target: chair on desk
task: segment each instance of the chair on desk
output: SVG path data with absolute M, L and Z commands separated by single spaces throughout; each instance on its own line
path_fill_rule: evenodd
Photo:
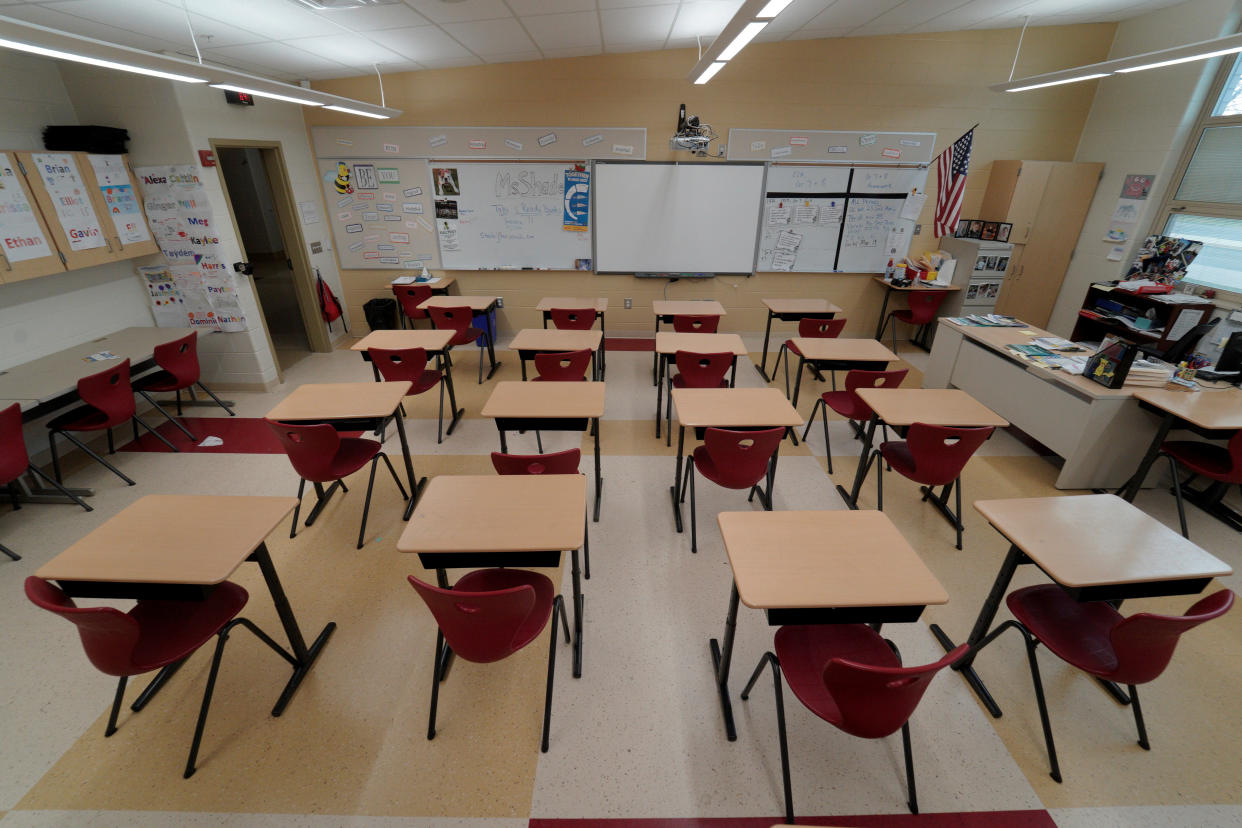
M 1136 686 L 1150 682 L 1161 675 L 1168 666 L 1180 636 L 1194 627 L 1223 615 L 1233 604 L 1236 595 L 1225 588 L 1196 602 L 1184 616 L 1168 616 L 1142 612 L 1125 618 L 1105 601 L 1078 602 L 1058 584 L 1044 584 L 1017 590 L 1007 595 L 1007 604 L 1015 619 L 1005 622 L 979 643 L 981 648 L 1011 626 L 1019 630 L 1024 638 L 1050 764 L 1050 777 L 1060 784 L 1062 780 L 1035 650 L 1041 642 L 1056 657 L 1100 680 L 1127 684 L 1139 738 L 1138 743 L 1145 751 L 1150 749 Z
M 550 475 L 579 474 L 581 451 L 578 447 L 554 453 L 529 455 L 519 455 L 491 452 L 491 459 L 494 467 L 499 475 L 533 475 L 546 474 Z M 590 579 L 589 535 L 584 532 L 584 571 L 586 579 Z
M 77 384 L 78 395 L 84 404 L 54 418 L 46 424 L 49 431 L 49 445 L 56 481 L 63 483 L 59 457 L 56 445 L 56 434 L 61 435 L 127 483 L 132 486 L 135 482 L 73 435 L 73 432 L 107 431 L 108 454 L 116 453 L 112 428 L 127 421 L 131 422 L 135 441 L 139 438 L 139 424 L 175 452 L 177 448 L 143 420 L 137 416 L 133 390 L 130 379 L 130 360 L 126 359 L 120 364 L 101 372 L 81 378 Z
M 450 308 L 440 307 L 432 307 L 428 309 L 434 329 L 451 330 L 455 332 L 448 344 L 450 348 L 477 342 L 481 339 L 488 341 L 490 334 L 484 329 L 472 327 L 473 313 L 471 309 L 463 306 Z M 480 348 L 478 376 L 478 384 L 482 383 L 484 353 Z
M 388 382 L 409 381 L 412 385 L 408 396 L 419 395 L 440 385 L 437 443 L 443 443 L 443 415 L 445 386 L 441 370 L 427 370 L 429 357 L 425 349 L 419 348 L 388 350 L 376 348 L 368 348 L 367 353 L 383 380 Z M 400 415 L 405 416 L 403 406 Z
M 130 708 L 138 713 L 168 676 L 200 648 L 216 636 L 217 640 L 184 775 L 188 780 L 193 774 L 225 645 L 234 626 L 243 625 L 287 661 L 297 667 L 296 659 L 252 622 L 237 615 L 249 600 L 247 590 L 229 581 L 218 583 L 200 601 L 141 599 L 127 614 L 111 607 L 78 607 L 60 588 L 33 575 L 25 580 L 25 593 L 32 603 L 73 623 L 77 627 L 87 658 L 104 674 L 120 678 L 104 737 L 114 735 L 128 677 L 157 670 L 161 671 Z
M 673 330 L 678 333 L 717 333 L 720 315 L 675 315 L 672 320 Z
M 64 496 L 71 499 L 88 512 L 93 511 L 92 507 L 45 474 L 30 462 L 23 435 L 20 403 L 14 403 L 0 411 L 0 485 L 7 485 L 11 496 L 13 510 L 21 509 L 16 483 L 23 474 L 29 473 L 38 477 L 58 490 Z M 0 543 L 0 552 L 14 560 L 21 560 L 20 555 Z
M 393 285 L 392 289 L 400 307 L 402 330 L 408 327 L 413 328 L 416 320 L 430 319 L 428 310 L 418 306 L 433 296 L 433 290 L 429 285 L 412 284 L 408 285 Z
M 694 469 L 708 480 L 724 488 L 738 490 L 750 490 L 748 501 L 758 492 L 765 510 L 771 511 L 772 484 L 765 493 L 759 487 L 772 468 L 772 460 L 785 433 L 784 427 L 748 431 L 709 427 L 705 431 L 702 445 L 698 447 L 686 459 L 685 478 L 682 485 L 681 499 L 684 503 L 687 488 L 689 489 L 692 537 L 692 553 L 697 553 L 697 526 Z
M 781 674 L 785 678 L 798 700 L 812 713 L 850 735 L 876 740 L 901 730 L 907 779 L 909 811 L 919 813 L 908 721 L 935 675 L 967 654 L 970 645 L 961 645 L 934 663 L 904 668 L 895 646 L 865 624 L 835 625 L 789 625 L 780 627 L 775 636 L 775 652 L 765 652 L 740 697 L 746 701 L 766 665 L 772 665 L 787 823 L 793 824 L 794 820 Z
M 1242 430 L 1238 430 L 1230 439 L 1226 449 L 1214 444 L 1198 441 L 1167 441 L 1162 443 L 1159 454 L 1169 460 L 1182 536 L 1189 538 L 1182 488 L 1200 476 L 1213 481 L 1224 488 L 1237 484 L 1242 491 Z M 1191 472 L 1191 477 L 1184 481 L 1179 480 L 1179 464 Z
M 134 381 L 134 389 L 187 436 L 190 440 L 198 440 L 183 425 L 171 417 L 149 394 L 175 392 L 177 415 L 182 416 L 181 390 L 192 390 L 196 385 L 231 416 L 235 416 L 235 412 L 200 381 L 201 369 L 197 354 L 197 331 L 192 331 L 185 337 L 154 347 L 154 358 L 160 370 L 141 376 Z
M 832 456 L 828 424 L 827 411 L 830 407 L 834 412 L 850 421 L 858 421 L 857 429 L 871 418 L 873 412 L 857 393 L 857 388 L 896 388 L 903 382 L 908 373 L 908 368 L 889 371 L 850 370 L 845 377 L 845 390 L 824 392 L 814 405 L 802 437 L 805 442 L 818 410 L 823 406 L 823 426 L 828 473 L 832 473 Z M 887 426 L 883 425 L 884 440 L 888 438 Z
M 899 309 L 889 312 L 882 324 L 878 339 L 882 339 L 884 330 L 892 321 L 893 352 L 897 353 L 897 338 L 896 321 L 902 321 L 917 328 L 935 321 L 938 311 L 949 293 L 946 289 L 913 289 L 907 293 L 908 309 Z
M 830 319 L 812 318 L 804 318 L 799 321 L 798 330 L 798 338 L 838 338 L 847 322 L 845 318 L 839 317 Z M 772 376 L 775 377 L 776 369 L 783 355 L 785 358 L 785 378 L 786 398 L 790 397 L 789 363 L 790 357 L 787 352 L 800 358 L 802 354 L 793 339 L 787 339 L 778 350 L 778 355 L 772 369 Z M 832 388 L 836 391 L 835 371 L 832 371 Z M 817 378 L 823 380 L 816 370 Z
M 697 388 L 695 389 L 729 388 L 729 382 L 726 377 L 734 363 L 735 355 L 730 352 L 700 353 L 678 350 L 674 355 L 674 362 L 677 368 L 677 373 L 669 372 L 665 417 L 667 422 L 666 445 L 671 445 L 671 427 L 672 389 Z M 657 409 L 657 424 L 660 414 Z

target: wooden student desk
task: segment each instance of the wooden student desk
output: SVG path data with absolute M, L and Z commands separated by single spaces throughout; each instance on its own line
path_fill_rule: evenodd
M 470 308 L 474 320 L 481 318 L 485 321 L 482 328 L 490 362 L 490 369 L 486 378 L 491 379 L 500 364 L 496 360 L 494 343 L 496 332 L 491 325 L 489 315 L 497 306 L 497 298 L 493 296 L 461 295 L 435 295 L 421 303 L 418 307 L 424 309 L 436 307 L 441 308 Z
M 723 512 L 717 516 L 733 575 L 733 580 L 722 640 L 710 642 L 717 684 L 728 740 L 736 740 L 728 683 L 739 599 L 748 607 L 765 611 L 769 625 L 908 622 L 917 621 L 927 605 L 948 603 L 947 592 L 888 518 L 881 511 L 828 511 Z
M 597 355 L 601 352 L 603 340 L 603 331 L 596 330 L 522 329 L 516 334 L 509 347 L 519 353 L 522 380 L 527 380 L 527 362 L 533 359 L 536 353 L 565 352 L 584 350 L 591 350 L 591 378 L 600 379 L 600 367 L 597 361 Z
M 599 350 L 599 378 L 603 379 L 606 374 L 606 330 L 605 315 L 608 308 L 608 299 L 604 297 L 587 298 L 583 297 L 544 297 L 536 306 L 536 310 L 541 311 L 543 325 L 546 329 L 551 318 L 551 311 L 555 309 L 562 309 L 573 310 L 594 308 L 595 316 L 600 321 L 600 329 L 603 336 Z
M 792 404 L 797 407 L 804 365 L 809 363 L 815 370 L 866 370 L 881 371 L 886 370 L 890 362 L 896 361 L 900 358 L 877 340 L 834 338 L 806 338 L 798 337 L 791 340 L 800 352 L 793 389 Z M 786 393 L 789 394 L 788 365 L 786 361 Z
M 421 489 L 428 479 L 416 480 L 402 416 L 398 416 L 399 407 L 412 386 L 410 382 L 302 384 L 291 393 L 265 416 L 272 421 L 294 423 L 327 423 L 339 430 L 381 431 L 389 419 L 395 419 L 411 494 L 404 516 L 407 521 L 413 512 Z M 340 485 L 338 480 L 325 491 L 320 483 L 313 483 L 318 500 L 305 522 L 310 526 Z
M 590 430 L 594 438 L 595 494 L 593 518 L 598 523 L 601 508 L 602 484 L 600 449 L 600 420 L 605 410 L 605 384 L 601 382 L 539 382 L 503 381 L 498 383 L 482 409 L 481 416 L 494 419 L 498 428 L 501 452 L 507 453 L 506 432 L 516 430 L 585 431 Z
M 1018 566 L 1033 563 L 1077 601 L 1118 601 L 1143 597 L 1198 594 L 1213 578 L 1232 574 L 1232 568 L 1119 497 L 1109 494 L 1092 495 L 975 501 L 974 506 L 1011 545 L 968 638 L 972 651 L 952 668 L 961 672 L 986 708 L 997 718 L 1002 712 L 972 666 Z M 930 627 L 947 652 L 956 646 L 937 624 Z M 1108 688 L 1124 704 L 1125 699 L 1116 688 Z
M 675 316 L 726 316 L 725 308 L 716 300 L 653 300 L 652 305 L 655 321 L 654 332 L 658 340 L 661 322 L 671 325 Z M 659 384 L 658 368 L 658 354 L 653 361 L 653 376 L 654 384 Z
M 879 339 L 883 331 L 888 302 L 893 292 L 910 293 L 908 292 L 927 290 L 959 291 L 961 287 L 950 285 L 933 285 L 923 280 L 916 280 L 909 286 L 897 286 L 886 280 L 881 276 L 876 276 L 872 279 L 885 288 L 876 330 L 875 338 Z M 909 341 L 927 351 L 926 334 L 931 325 L 920 326 L 919 332 Z
M 775 388 L 729 388 L 725 389 L 671 389 L 670 396 L 676 407 L 679 427 L 679 438 L 675 464 L 674 486 L 670 487 L 676 530 L 682 533 L 681 492 L 683 465 L 685 459 L 685 433 L 687 427 L 693 427 L 701 440 L 701 431 L 709 427 L 743 429 L 758 429 L 778 427 L 792 428 L 802 424 L 801 418 L 786 398 Z M 768 471 L 766 492 L 760 489 L 760 496 L 770 510 L 778 450 L 773 455 Z
M 452 416 L 447 431 L 450 436 L 464 413 L 464 408 L 459 409 L 456 403 L 452 372 L 451 349 L 448 344 L 453 335 L 453 331 L 429 329 L 410 329 L 406 330 L 383 330 L 373 331 L 351 346 L 351 350 L 360 352 L 365 362 L 372 363 L 368 349 L 397 350 L 419 348 L 436 357 L 438 369 L 442 372 L 449 397 Z M 376 366 L 372 364 L 373 374 L 376 382 L 381 382 L 382 378 Z
M 423 567 L 436 570 L 439 587 L 450 588 L 445 569 L 522 566 L 559 567 L 562 552 L 571 551 L 572 564 L 574 647 L 574 677 L 581 677 L 583 609 L 578 550 L 585 544 L 586 479 L 581 474 L 562 475 L 532 475 L 438 476 L 429 484 L 423 498 L 425 506 L 414 515 L 397 542 L 398 552 L 418 554 Z M 478 504 L 486 504 L 487 516 L 481 519 Z
M 56 582 L 70 597 L 178 600 L 201 600 L 214 586 L 228 579 L 245 560 L 258 563 L 296 660 L 293 672 L 271 714 L 280 716 L 337 625 L 329 621 L 308 648 L 272 562 L 264 539 L 287 517 L 297 501 L 290 497 L 261 497 L 159 495 L 142 497 L 42 566 L 35 576 Z M 135 703 L 144 705 L 179 666 L 180 662 L 163 669 Z
M 799 321 L 804 318 L 830 319 L 843 310 L 825 299 L 813 298 L 771 298 L 761 300 L 767 311 L 767 315 L 761 362 L 756 368 L 766 381 L 772 380 L 766 373 L 766 364 L 770 339 L 770 335 L 773 319 L 784 321 Z
M 684 351 L 701 354 L 716 353 L 733 353 L 729 382 L 730 387 L 735 386 L 737 358 L 748 353 L 740 336 L 732 333 L 720 334 L 662 332 L 656 334 L 655 355 L 658 367 L 657 374 L 656 437 L 660 436 L 661 407 L 665 408 L 665 417 L 669 420 L 671 432 L 671 409 L 672 371 L 677 351 Z M 669 402 L 666 406 L 661 399 L 667 381 L 669 391 Z M 666 438 L 666 445 L 670 444 L 671 438 Z

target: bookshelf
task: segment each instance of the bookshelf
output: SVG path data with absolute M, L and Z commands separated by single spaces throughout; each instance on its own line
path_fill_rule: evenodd
M 1162 351 L 1171 346 L 1180 335 L 1178 318 L 1188 311 L 1198 311 L 1196 322 L 1208 320 L 1216 307 L 1208 301 L 1168 302 L 1166 296 L 1182 297 L 1186 294 L 1138 294 L 1114 288 L 1106 284 L 1094 284 L 1089 287 L 1070 339 L 1077 341 L 1101 341 L 1107 333 L 1120 336 L 1130 341 Z M 1126 323 L 1146 316 L 1149 310 L 1155 310 L 1151 329 L 1143 331 Z

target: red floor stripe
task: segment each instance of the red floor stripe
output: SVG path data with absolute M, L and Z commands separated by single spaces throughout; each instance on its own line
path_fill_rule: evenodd
M 1057 828 L 1047 811 L 1042 810 L 989 812 L 991 811 L 947 813 L 836 816 L 824 817 L 797 817 L 797 825 L 846 826 L 861 828 L 995 828 L 1000 825 L 1009 828 Z M 768 828 L 784 823 L 783 817 L 755 818 L 691 818 L 655 819 L 530 819 L 529 828 Z
M 267 454 L 283 454 L 284 450 L 271 428 L 264 419 L 220 416 L 216 417 L 183 417 L 178 419 L 198 440 L 191 441 L 171 423 L 165 421 L 156 430 L 181 451 L 186 453 Z M 119 451 L 138 452 L 171 452 L 167 446 L 149 433 L 140 431 L 140 439 L 121 446 Z M 201 447 L 197 444 L 210 435 L 223 440 L 223 445 L 211 447 Z M 149 412 L 143 416 L 145 421 L 154 425 L 155 420 L 160 418 L 159 413 Z M 341 436 L 359 436 L 361 431 L 341 432 Z
M 608 338 L 606 341 L 606 350 L 611 351 L 654 351 L 655 343 L 654 338 Z

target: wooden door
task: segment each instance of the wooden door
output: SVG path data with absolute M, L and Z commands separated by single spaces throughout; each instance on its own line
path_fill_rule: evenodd
M 1028 242 L 1034 225 L 1045 199 L 1048 195 L 1048 185 L 1055 168 L 1063 166 L 1054 162 L 1036 161 L 1024 161 L 1014 189 L 1007 216 L 1003 221 L 1013 224 L 1009 242 L 1019 244 Z
M 1010 259 L 1010 263 L 995 305 L 994 312 L 1000 314 L 1014 316 L 1025 322 L 1030 322 L 1017 308 L 1013 296 L 1021 294 L 1020 282 L 1024 273 L 1024 265 L 1023 261 L 1026 248 L 1025 244 L 1015 244 Z

